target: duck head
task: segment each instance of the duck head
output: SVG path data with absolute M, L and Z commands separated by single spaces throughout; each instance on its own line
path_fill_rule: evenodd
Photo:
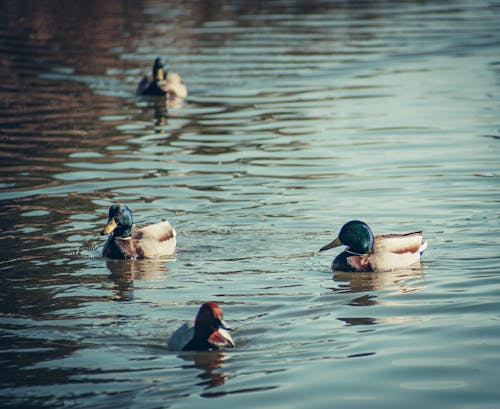
M 340 231 L 337 238 L 320 249 L 319 252 L 343 245 L 349 246 L 347 251 L 358 254 L 368 254 L 372 249 L 374 240 L 374 236 L 369 226 L 363 222 L 356 219 L 345 224 Z
M 202 305 L 199 310 L 195 320 L 194 333 L 194 338 L 203 342 L 207 342 L 216 349 L 224 347 L 234 347 L 235 343 L 229 332 L 231 329 L 224 320 L 222 310 L 216 302 L 207 302 Z
M 109 209 L 108 216 L 108 220 L 106 225 L 101 232 L 101 235 L 107 235 L 112 233 L 116 237 L 127 237 L 131 235 L 131 230 L 133 223 L 133 219 L 132 214 L 130 210 L 127 205 L 121 204 L 113 204 Z
M 163 62 L 162 62 L 161 58 L 157 57 L 154 62 L 154 63 L 152 71 L 153 77 L 155 82 L 159 82 L 164 80 L 166 77 L 166 73 Z

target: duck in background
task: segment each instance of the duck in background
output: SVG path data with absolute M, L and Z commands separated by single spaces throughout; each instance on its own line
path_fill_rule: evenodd
M 175 253 L 176 243 L 176 232 L 169 222 L 165 220 L 139 228 L 133 224 L 133 216 L 128 206 L 121 204 L 114 204 L 109 208 L 107 224 L 101 232 L 101 235 L 109 235 L 102 252 L 103 257 L 115 259 L 131 259 L 158 258 L 164 256 L 171 256 Z
M 341 229 L 337 238 L 318 251 L 322 251 L 343 245 L 348 246 L 343 252 L 336 256 L 332 263 L 332 270 L 352 272 L 373 272 L 388 271 L 411 266 L 419 262 L 422 254 L 427 247 L 427 243 L 423 238 L 423 232 L 419 231 L 403 234 L 395 234 L 375 235 L 367 224 L 358 220 L 353 220 L 345 224 Z
M 231 329 L 224 320 L 223 311 L 217 303 L 213 302 L 206 302 L 200 307 L 193 325 L 185 323 L 173 333 L 168 343 L 168 348 L 173 351 L 216 351 L 222 348 L 231 348 L 236 345 L 230 334 Z
M 153 65 L 152 71 L 152 75 L 145 75 L 138 85 L 137 91 L 137 95 L 162 96 L 166 96 L 169 98 L 185 98 L 188 94 L 187 89 L 180 75 L 174 72 L 168 72 L 165 68 L 161 58 L 156 58 Z

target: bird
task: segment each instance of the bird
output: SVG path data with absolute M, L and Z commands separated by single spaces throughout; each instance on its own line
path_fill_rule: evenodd
M 333 241 L 323 247 L 318 251 L 323 251 L 343 245 L 348 246 L 343 252 L 336 256 L 332 263 L 332 270 L 351 272 L 372 272 L 389 271 L 410 266 L 419 262 L 422 254 L 427 247 L 427 241 L 423 239 L 423 231 L 418 231 L 402 234 L 392 234 L 374 235 L 371 229 L 365 222 L 358 220 L 351 220 L 342 226 L 338 235 Z
M 158 258 L 164 256 L 171 256 L 175 253 L 176 243 L 176 232 L 169 222 L 165 220 L 142 227 L 138 227 L 133 224 L 133 219 L 132 212 L 126 204 L 116 203 L 109 207 L 107 225 L 101 230 L 101 235 L 109 235 L 105 244 L 101 255 L 106 258 L 117 259 L 131 259 Z
M 215 302 L 206 302 L 200 307 L 193 325 L 189 323 L 185 323 L 173 333 L 168 342 L 168 349 L 172 351 L 217 351 L 223 348 L 231 348 L 235 347 L 235 343 L 229 332 L 231 329 L 224 320 L 222 308 Z
M 183 98 L 187 97 L 188 93 L 187 89 L 180 75 L 174 72 L 168 72 L 165 68 L 162 60 L 159 57 L 155 59 L 152 70 L 152 75 L 145 75 L 140 82 L 136 91 L 137 95 L 164 96 L 171 98 Z

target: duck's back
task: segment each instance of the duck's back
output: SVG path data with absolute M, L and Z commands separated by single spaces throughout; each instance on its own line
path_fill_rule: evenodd
M 397 253 L 414 252 L 418 252 L 418 250 L 422 244 L 423 240 L 423 232 L 420 231 L 403 234 L 392 234 L 376 235 L 375 237 L 373 251 L 375 252 L 380 251 Z
M 137 95 L 141 95 L 144 94 L 144 93 L 148 87 L 151 81 L 150 79 L 151 78 L 146 75 L 147 76 L 144 76 L 138 85 L 136 92 Z
M 172 255 L 174 254 L 176 246 L 176 231 L 167 220 L 164 221 L 139 228 L 133 228 L 131 237 L 135 251 L 143 258 L 155 258 Z
M 169 340 L 168 345 L 168 349 L 172 351 L 181 351 L 188 342 L 193 338 L 194 334 L 194 326 L 190 323 L 186 322 L 173 333 Z
M 400 268 L 407 267 L 420 261 L 421 254 L 427 246 L 427 242 L 423 238 L 422 230 L 405 234 L 398 234 L 376 235 L 375 238 L 372 252 L 369 257 L 369 262 L 373 269 L 377 271 L 392 270 Z

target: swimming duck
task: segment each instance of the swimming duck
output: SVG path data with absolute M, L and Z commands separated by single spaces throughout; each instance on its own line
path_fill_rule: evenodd
M 319 250 L 322 251 L 343 245 L 348 246 L 344 251 L 335 257 L 332 264 L 332 270 L 355 272 L 365 272 L 388 271 L 409 266 L 419 262 L 422 254 L 427 247 L 427 243 L 423 238 L 423 232 L 419 231 L 403 234 L 397 234 L 375 235 L 367 224 L 361 221 L 353 220 L 345 224 L 341 229 L 337 238 Z
M 109 235 L 102 252 L 103 257 L 115 259 L 122 259 L 129 258 L 133 259 L 154 258 L 173 255 L 175 251 L 176 243 L 176 232 L 169 222 L 165 220 L 139 228 L 133 225 L 133 218 L 130 209 L 125 204 L 114 204 L 109 208 L 108 217 L 108 221 L 100 235 Z
M 184 324 L 173 333 L 168 343 L 168 349 L 176 351 L 209 351 L 218 350 L 225 347 L 233 348 L 236 345 L 229 332 L 231 330 L 223 319 L 223 314 L 222 310 L 218 304 L 213 301 L 202 304 L 198 312 L 193 326 L 187 323 Z
M 152 75 L 145 75 L 137 87 L 137 95 L 148 95 L 165 96 L 172 98 L 185 98 L 188 94 L 186 86 L 180 76 L 174 72 L 167 72 L 161 59 L 156 57 L 152 70 Z

